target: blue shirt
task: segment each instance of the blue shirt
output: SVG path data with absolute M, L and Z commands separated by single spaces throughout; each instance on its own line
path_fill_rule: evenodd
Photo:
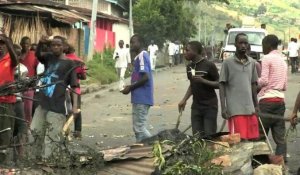
M 142 51 L 139 55 L 137 55 L 133 62 L 133 71 L 131 77 L 131 84 L 133 84 L 137 82 L 137 81 L 141 79 L 143 73 L 147 73 L 149 79 L 148 80 L 143 86 L 137 88 L 132 91 L 131 92 L 131 103 L 138 104 L 154 105 L 153 104 L 153 79 L 151 69 L 150 59 L 148 54 L 146 51 Z

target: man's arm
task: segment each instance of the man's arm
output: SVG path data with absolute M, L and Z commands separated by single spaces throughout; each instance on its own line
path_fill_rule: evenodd
M 11 61 L 11 65 L 12 67 L 16 67 L 18 65 L 18 61 L 17 56 L 14 50 L 12 40 L 9 38 L 4 34 L 0 34 L 0 38 L 5 44 L 7 48 L 7 50 L 9 54 Z
M 45 58 L 46 52 L 44 52 L 42 51 L 44 43 L 45 45 L 46 43 L 42 41 L 40 41 L 37 46 L 37 47 L 35 54 L 36 58 L 37 56 L 38 61 L 42 63 L 43 64 L 45 64 Z
M 149 79 L 148 74 L 146 72 L 142 72 L 139 74 L 143 74 L 142 75 L 141 79 L 140 79 L 135 83 L 131 85 L 125 86 L 123 90 L 121 92 L 124 94 L 129 94 L 129 93 L 137 88 L 138 88 L 144 85 Z
M 205 79 L 200 76 L 195 76 L 194 75 L 193 80 L 198 81 L 208 86 L 212 87 L 216 89 L 219 89 L 219 75 L 218 70 L 215 64 L 211 63 L 211 65 L 208 73 L 211 78 L 213 79 L 213 81 Z
M 269 60 L 263 59 L 261 63 L 261 77 L 259 78 L 257 82 L 259 87 L 263 87 L 268 85 L 269 81 L 269 75 L 270 69 L 269 64 Z
M 226 87 L 225 82 L 220 82 L 219 87 L 219 92 L 221 107 L 221 114 L 224 119 L 228 119 L 230 117 L 227 111 L 226 102 L 226 98 L 225 85 Z
M 252 93 L 253 104 L 256 109 L 258 107 L 257 92 L 257 83 L 252 83 L 251 87 Z
M 187 100 L 192 96 L 192 93 L 191 86 L 189 86 L 182 100 L 179 102 L 178 107 L 179 112 L 184 111 L 186 104 Z
M 12 66 L 14 67 L 18 65 L 17 55 L 16 54 L 13 47 L 13 44 L 10 38 L 7 38 L 6 42 L 5 40 L 7 48 L 12 62 Z

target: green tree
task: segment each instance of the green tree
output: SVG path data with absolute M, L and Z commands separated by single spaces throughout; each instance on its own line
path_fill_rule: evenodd
M 196 34 L 197 29 L 194 22 L 194 15 L 190 8 L 184 5 L 188 2 L 195 4 L 203 1 L 212 2 L 229 2 L 226 0 L 136 0 L 133 9 L 133 16 L 135 31 L 136 32 L 141 34 L 145 37 L 146 43 L 150 43 L 150 40 L 153 40 L 161 47 L 166 40 L 170 40 L 173 41 L 177 40 L 184 41 L 192 37 Z

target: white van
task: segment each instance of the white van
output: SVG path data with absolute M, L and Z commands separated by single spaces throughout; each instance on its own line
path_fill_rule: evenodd
M 226 38 L 225 45 L 222 52 L 223 52 L 222 57 L 223 60 L 228 58 L 232 56 L 236 50 L 236 47 L 234 46 L 235 42 L 235 38 L 237 34 L 241 33 L 245 33 L 248 37 L 248 41 L 251 47 L 251 51 L 250 56 L 254 58 L 255 59 L 260 60 L 261 56 L 263 55 L 262 50 L 262 41 L 263 39 L 267 34 L 266 30 L 258 28 L 233 28 L 229 30 Z

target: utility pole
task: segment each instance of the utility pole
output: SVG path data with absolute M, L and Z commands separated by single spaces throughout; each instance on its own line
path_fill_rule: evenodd
M 131 37 L 134 33 L 133 25 L 132 12 L 132 0 L 130 0 L 129 3 L 129 36 Z
M 69 0 L 65 0 L 65 5 L 69 5 Z
M 88 56 L 87 61 L 92 60 L 94 52 L 94 43 L 96 35 L 96 24 L 97 14 L 98 0 L 93 0 L 92 13 L 90 24 L 90 30 L 89 43 Z

